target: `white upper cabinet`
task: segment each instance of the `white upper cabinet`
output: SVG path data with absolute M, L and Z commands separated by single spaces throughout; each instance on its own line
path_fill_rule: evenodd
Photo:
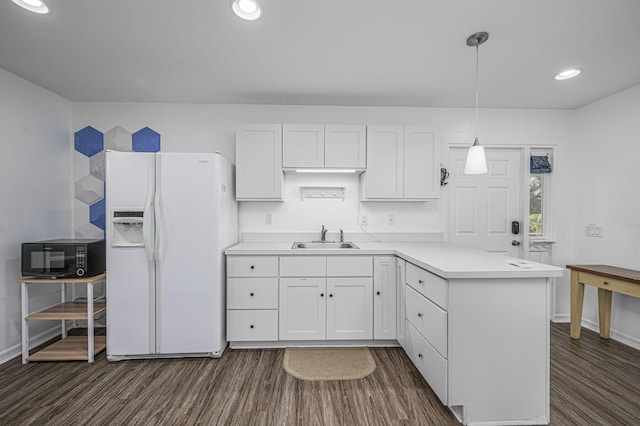
M 405 126 L 404 131 L 404 199 L 432 199 L 440 197 L 440 154 L 433 130 L 420 126 Z
M 254 125 L 240 125 L 236 130 L 236 199 L 240 201 L 274 201 L 283 199 L 282 145 L 282 126 L 278 124 L 258 124 Z
M 366 166 L 366 126 L 362 125 L 327 125 L 325 128 L 325 167 L 336 168 L 347 168 L 364 169 Z
M 424 126 L 367 126 L 367 169 L 361 178 L 361 199 L 371 201 L 422 201 L 440 198 L 439 174 L 440 154 L 434 131 Z
M 363 176 L 366 181 L 365 199 L 403 199 L 404 177 L 403 169 L 404 153 L 404 134 L 402 126 L 367 126 L 367 170 Z
M 283 127 L 283 158 L 282 163 L 284 168 L 320 168 L 324 167 L 325 157 L 325 130 L 323 125 L 297 125 L 285 124 Z
M 284 124 L 283 129 L 283 167 L 287 169 L 310 168 L 337 168 L 364 169 L 366 165 L 366 127 L 362 125 L 324 125 Z

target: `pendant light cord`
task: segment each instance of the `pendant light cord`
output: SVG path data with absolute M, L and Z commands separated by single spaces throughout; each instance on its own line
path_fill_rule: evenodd
M 479 95 L 478 91 L 479 81 L 479 40 L 476 40 L 476 83 L 475 116 L 475 136 L 477 141 L 478 135 L 478 119 L 479 99 Z

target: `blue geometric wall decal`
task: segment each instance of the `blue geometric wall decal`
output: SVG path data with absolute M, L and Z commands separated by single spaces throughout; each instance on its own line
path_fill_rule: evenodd
M 91 126 L 87 126 L 74 134 L 74 144 L 75 150 L 83 154 L 88 157 L 92 156 L 103 150 L 103 134 Z
M 132 148 L 134 152 L 160 152 L 160 134 L 149 128 L 146 127 L 132 134 Z
M 93 204 L 89 207 L 90 211 L 90 223 L 98 227 L 104 231 L 106 228 L 106 221 L 105 202 L 104 198 L 99 201 Z

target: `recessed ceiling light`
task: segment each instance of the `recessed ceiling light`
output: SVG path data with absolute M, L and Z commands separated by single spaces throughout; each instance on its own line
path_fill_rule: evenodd
M 582 70 L 580 69 L 568 69 L 559 73 L 555 76 L 555 80 L 565 80 L 573 78 L 581 74 Z
M 12 0 L 15 4 L 29 11 L 39 14 L 51 14 L 51 9 L 44 1 L 40 0 Z
M 232 9 L 235 14 L 242 19 L 252 21 L 257 20 L 262 14 L 262 8 L 257 0 L 234 0 L 232 4 Z

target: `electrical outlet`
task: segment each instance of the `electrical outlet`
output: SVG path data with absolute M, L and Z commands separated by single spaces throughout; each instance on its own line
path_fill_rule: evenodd
M 585 227 L 585 236 L 590 237 L 596 237 L 601 238 L 602 236 L 602 226 L 600 225 L 594 224 L 590 224 Z
M 265 216 L 265 224 L 270 225 L 272 224 L 272 213 L 266 213 Z
M 360 216 L 360 225 L 363 226 L 367 226 L 368 224 L 368 215 L 364 214 Z
M 390 225 L 395 225 L 395 215 L 393 214 L 389 214 L 387 218 L 387 224 Z

